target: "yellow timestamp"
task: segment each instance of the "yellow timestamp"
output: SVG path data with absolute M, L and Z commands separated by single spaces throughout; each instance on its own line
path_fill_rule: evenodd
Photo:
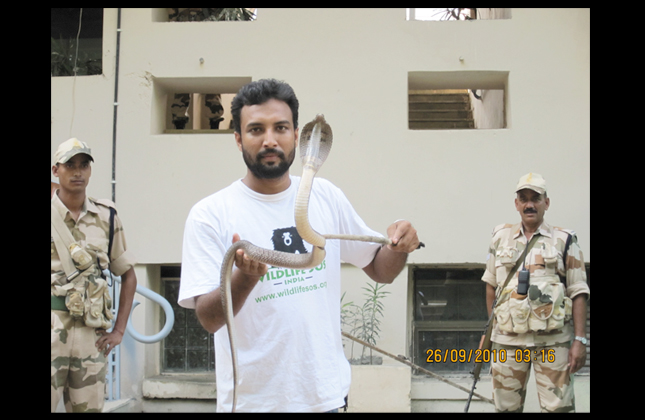
M 495 349 L 427 349 L 426 352 L 427 356 L 426 363 L 443 363 L 450 362 L 455 363 L 459 362 L 464 363 L 482 363 L 489 363 L 490 361 L 497 362 L 505 362 L 507 357 L 506 350 L 502 349 L 497 350 Z
M 507 358 L 507 350 L 505 349 L 441 349 L 426 349 L 426 363 L 445 363 L 450 362 L 455 363 L 459 362 L 464 363 L 481 363 L 498 362 L 505 363 Z M 554 349 L 540 349 L 536 350 L 524 349 L 517 349 L 513 355 L 515 359 L 516 363 L 528 363 L 532 361 L 547 363 L 551 363 L 555 362 L 555 353 Z
M 515 359 L 517 363 L 522 363 L 520 362 L 528 363 L 532 361 L 539 361 L 543 363 L 551 363 L 555 362 L 555 349 L 539 349 L 535 350 L 525 349 L 517 349 L 515 352 Z

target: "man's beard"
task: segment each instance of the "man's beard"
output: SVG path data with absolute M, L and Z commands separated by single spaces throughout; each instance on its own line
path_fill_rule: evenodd
M 250 155 L 243 147 L 243 158 L 246 165 L 254 176 L 260 179 L 273 179 L 278 178 L 285 174 L 289 169 L 295 158 L 295 146 L 287 159 L 284 154 L 284 153 L 275 149 L 265 149 L 256 155 L 255 161 L 252 160 Z M 267 154 L 275 154 L 279 157 L 280 161 L 271 165 L 262 164 L 261 159 Z

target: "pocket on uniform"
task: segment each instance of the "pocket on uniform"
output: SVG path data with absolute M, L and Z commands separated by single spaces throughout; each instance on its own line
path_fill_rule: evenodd
M 551 330 L 562 329 L 566 321 L 570 319 L 572 315 L 572 303 L 571 299 L 565 296 L 560 305 L 554 308 L 553 313 L 551 317 L 548 321 L 547 330 Z
M 546 330 L 549 331 L 561 329 L 564 327 L 564 311 L 560 308 L 555 308 L 552 315 L 547 321 L 547 326 Z
M 532 284 L 529 288 L 529 300 L 531 309 L 531 313 L 529 317 L 529 327 L 534 331 L 550 331 L 555 329 L 559 329 L 563 328 L 565 310 L 563 305 L 564 291 L 561 282 L 540 282 L 536 284 Z
M 509 310 L 510 316 L 513 326 L 513 332 L 522 334 L 528 332 L 528 320 L 531 310 L 529 302 L 526 298 L 522 299 L 512 298 L 509 301 Z
M 84 319 L 86 326 L 90 327 L 107 329 L 111 327 L 111 323 L 105 314 L 109 313 L 111 316 L 111 311 L 105 312 L 106 306 L 106 296 L 109 300 L 109 294 L 107 293 L 107 282 L 99 276 L 88 280 L 87 293 L 87 307 Z M 111 302 L 110 300 L 109 306 L 111 306 Z
M 555 268 L 556 266 L 559 255 L 557 248 L 548 242 L 544 242 L 543 245 L 542 256 L 545 262 L 547 268 Z
M 509 306 L 510 297 L 511 289 L 507 289 L 502 291 L 501 295 L 499 296 L 499 300 L 494 309 L 494 314 L 500 331 L 509 333 L 513 332 L 513 327 L 510 315 Z
M 108 320 L 112 320 L 114 316 L 113 317 L 112 308 L 112 300 L 110 295 L 109 288 L 106 287 L 103 292 L 103 296 L 104 302 L 103 312 L 105 316 Z
M 516 248 L 510 247 L 501 247 L 497 249 L 495 259 L 496 257 L 496 267 L 498 263 L 499 264 L 503 265 L 508 268 L 510 268 L 514 266 L 519 257 L 519 252 Z
M 508 305 L 503 305 L 497 308 L 500 310 L 496 310 L 495 314 L 499 330 L 505 332 L 509 332 L 507 333 L 513 332 L 512 322 L 510 318 L 510 314 L 508 311 Z

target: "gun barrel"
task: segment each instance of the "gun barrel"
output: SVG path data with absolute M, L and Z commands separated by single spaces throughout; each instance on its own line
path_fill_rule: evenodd
M 472 388 L 471 390 L 465 407 L 464 412 L 468 412 L 470 404 L 471 401 L 476 387 L 477 379 L 475 379 L 473 383 Z
M 475 393 L 476 384 L 480 378 L 481 370 L 483 366 L 483 358 L 481 358 L 475 365 L 472 373 L 474 378 L 472 387 L 465 407 L 464 412 L 468 412 L 469 407 L 473 396 Z M 480 350 L 489 350 L 492 346 L 491 336 L 492 332 L 494 316 L 492 311 L 487 323 L 485 331 L 484 336 L 480 344 Z M 493 402 L 489 400 L 491 403 Z

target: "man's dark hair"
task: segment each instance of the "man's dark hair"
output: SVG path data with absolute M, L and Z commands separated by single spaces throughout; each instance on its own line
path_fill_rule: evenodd
M 290 107 L 292 114 L 294 129 L 298 128 L 298 112 L 299 102 L 291 86 L 284 82 L 273 79 L 262 79 L 250 83 L 242 87 L 232 101 L 231 108 L 232 117 L 235 131 L 241 134 L 241 110 L 244 106 L 259 105 L 264 103 L 271 99 L 276 99 L 284 102 Z

